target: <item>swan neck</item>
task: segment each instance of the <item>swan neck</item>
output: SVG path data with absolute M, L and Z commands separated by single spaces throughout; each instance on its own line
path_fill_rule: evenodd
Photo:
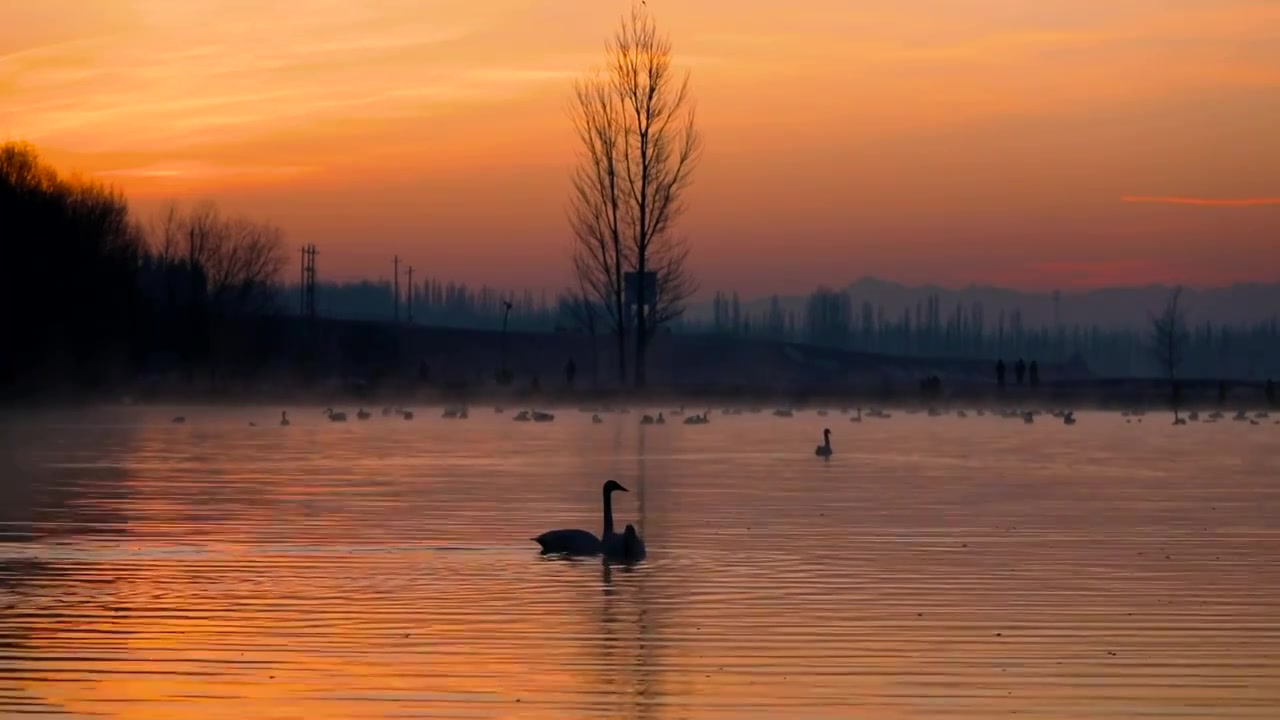
M 604 523 L 603 535 L 608 536 L 614 534 L 614 524 L 611 505 L 611 492 L 607 489 L 603 491 L 603 501 Z

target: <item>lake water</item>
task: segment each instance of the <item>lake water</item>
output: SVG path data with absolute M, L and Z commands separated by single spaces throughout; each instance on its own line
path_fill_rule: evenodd
M 420 407 L 417 418 L 328 423 L 317 408 L 294 408 L 292 427 L 277 426 L 278 411 L 185 407 L 6 417 L 0 429 L 0 714 L 144 719 L 405 718 L 997 718 L 1280 718 L 1280 426 L 1226 422 L 1170 428 L 1166 415 L 1128 423 L 1117 414 L 1082 413 L 1079 423 L 901 415 L 854 424 L 837 414 L 713 416 L 709 426 L 638 426 L 639 414 L 609 415 L 601 426 L 575 410 L 560 410 L 554 424 L 517 423 L 479 407 L 463 422 Z M 600 484 L 613 477 L 632 490 L 614 497 L 617 520 L 637 524 L 649 548 L 649 559 L 633 568 L 542 558 L 530 538 L 554 527 L 600 528 Z M 834 458 L 813 457 L 823 426 L 833 429 Z

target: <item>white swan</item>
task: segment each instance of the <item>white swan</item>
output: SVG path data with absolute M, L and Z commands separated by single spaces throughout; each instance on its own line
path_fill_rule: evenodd
M 597 555 L 602 553 L 611 557 L 627 557 L 627 542 L 638 542 L 643 553 L 643 545 L 637 534 L 634 541 L 628 541 L 625 536 L 614 531 L 611 496 L 614 491 L 629 492 L 625 487 L 613 480 L 608 480 L 602 487 L 604 522 L 602 537 L 598 538 L 588 531 L 579 529 L 559 529 L 546 532 L 532 539 L 540 545 L 543 554 L 584 555 Z
M 821 457 L 830 457 L 833 453 L 830 441 L 831 431 L 828 429 L 824 429 L 823 434 L 824 438 L 824 442 L 822 445 L 818 445 L 815 450 L 815 455 Z

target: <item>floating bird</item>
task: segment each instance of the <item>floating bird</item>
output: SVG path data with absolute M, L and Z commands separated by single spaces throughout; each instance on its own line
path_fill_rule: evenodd
M 172 419 L 172 423 L 178 424 L 182 424 L 186 422 L 186 418 L 183 416 L 177 416 Z
M 283 426 L 287 426 L 291 424 L 287 416 L 287 412 L 282 410 L 281 414 L 280 425 Z
M 367 420 L 371 417 L 371 413 L 370 413 L 362 408 L 359 408 L 357 414 L 357 419 L 362 421 Z
M 590 532 L 582 529 L 561 529 L 548 531 L 532 539 L 541 546 L 543 554 L 588 555 L 597 555 L 603 553 L 607 556 L 616 557 L 626 557 L 626 538 L 614 531 L 611 496 L 614 491 L 629 492 L 626 488 L 614 480 L 609 480 L 602 485 L 603 507 L 603 529 L 602 536 L 598 538 Z M 639 541 L 638 534 L 634 540 Z
M 331 408 L 327 408 L 325 412 L 331 422 L 347 422 L 347 416 L 345 412 L 336 412 Z
M 831 431 L 828 429 L 824 429 L 823 434 L 824 438 L 824 442 L 822 445 L 818 445 L 815 450 L 815 455 L 820 457 L 829 458 L 833 453 L 830 441 Z

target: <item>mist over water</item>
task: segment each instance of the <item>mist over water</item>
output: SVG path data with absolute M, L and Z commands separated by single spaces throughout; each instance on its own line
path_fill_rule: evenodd
M 638 411 L 591 425 L 590 415 L 563 408 L 552 423 L 518 423 L 481 407 L 459 422 L 422 407 L 412 423 L 394 417 L 330 424 L 318 408 L 292 408 L 290 427 L 278 427 L 279 408 L 183 408 L 109 409 L 0 418 L 0 716 L 137 718 L 994 718 L 1272 718 L 1280 704 L 1280 454 L 1280 426 L 1225 422 L 1171 428 L 1163 415 L 1128 424 L 1117 414 L 1079 413 L 1079 424 L 895 414 L 890 420 L 713 414 L 709 425 L 640 426 Z M 618 524 L 635 523 L 648 547 L 648 559 L 633 567 L 543 558 L 530 538 L 554 527 L 601 528 L 600 484 L 611 477 L 631 489 L 613 497 Z M 832 429 L 833 458 L 813 457 L 824 427 Z

